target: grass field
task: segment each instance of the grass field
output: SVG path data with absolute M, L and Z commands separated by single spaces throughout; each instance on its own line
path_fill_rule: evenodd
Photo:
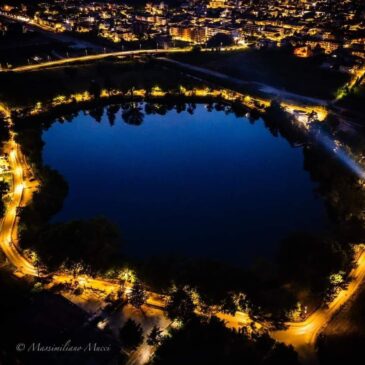
M 284 50 L 255 50 L 249 49 L 245 51 L 227 53 L 213 52 L 196 52 L 176 54 L 172 56 L 175 59 L 184 62 L 190 63 L 212 69 L 238 78 L 243 80 L 261 82 L 279 88 L 307 96 L 327 99 L 331 99 L 335 94 L 337 89 L 343 85 L 349 79 L 348 75 L 342 73 L 321 68 L 324 61 L 324 56 L 308 58 L 298 58 L 294 56 L 289 52 Z

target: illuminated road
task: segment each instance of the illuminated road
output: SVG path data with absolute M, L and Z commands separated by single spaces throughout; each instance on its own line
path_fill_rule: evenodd
M 317 337 L 321 331 L 330 321 L 335 314 L 349 299 L 357 290 L 364 281 L 365 277 L 365 250 L 359 253 L 356 261 L 357 265 L 355 269 L 351 272 L 351 281 L 346 289 L 341 291 L 328 306 L 327 308 L 320 308 L 313 313 L 304 321 L 296 323 L 288 323 L 288 329 L 281 331 L 276 331 L 271 333 L 272 337 L 279 341 L 292 345 L 305 360 L 312 360 L 314 353 L 314 347 Z
M 105 59 L 109 57 L 124 57 L 129 56 L 150 55 L 161 54 L 174 53 L 189 52 L 193 49 L 190 46 L 185 48 L 179 48 L 157 49 L 144 49 L 138 50 L 120 51 L 104 53 L 100 53 L 92 55 L 87 55 L 75 57 L 71 57 L 67 58 L 49 61 L 31 65 L 27 65 L 16 67 L 9 69 L 0 69 L 0 72 L 22 72 L 33 71 L 57 66 L 61 66 L 70 64 L 74 63 L 96 61 Z M 240 49 L 244 49 L 247 47 L 228 47 L 226 48 L 222 48 L 221 51 L 228 51 Z M 207 50 L 203 49 L 202 51 L 209 51 L 207 48 Z
M 17 244 L 16 229 L 16 218 L 17 209 L 22 203 L 25 182 L 23 178 L 23 167 L 19 161 L 20 153 L 15 142 L 11 140 L 8 143 L 6 147 L 9 153 L 9 165 L 13 173 L 12 201 L 7 207 L 2 223 L 0 234 L 0 246 L 11 264 L 18 268 L 22 273 L 35 276 L 37 275 L 37 270 L 30 262 L 25 259 L 17 248 Z
M 146 49 L 125 51 L 121 51 L 81 56 L 48 61 L 42 63 L 30 65 L 21 66 L 10 69 L 0 69 L 0 72 L 22 72 L 33 71 L 46 68 L 65 65 L 74 63 L 83 62 L 95 61 L 105 59 L 109 57 L 119 57 L 144 55 L 165 54 L 169 53 L 190 52 L 192 47 L 187 47 L 185 48 L 179 48 L 157 49 Z M 239 49 L 237 48 L 229 47 L 226 49 L 222 49 L 222 51 L 230 51 L 233 49 Z M 209 51 L 207 50 L 201 50 L 204 51 Z
M 189 48 L 170 48 L 165 50 L 163 49 L 138 50 L 126 51 L 119 51 L 115 52 L 103 53 L 93 55 L 89 55 L 74 57 L 67 58 L 44 62 L 38 64 L 21 66 L 10 69 L 2 69 L 0 72 L 20 72 L 33 71 L 41 69 L 75 63 L 81 62 L 85 62 L 101 60 L 110 57 L 119 57 L 137 55 L 160 54 L 182 52 L 186 52 L 191 50 L 190 46 Z
M 10 69 L 0 69 L 0 72 L 22 72 L 33 71 L 46 68 L 65 65 L 74 63 L 83 62 L 95 61 L 105 59 L 109 57 L 123 57 L 130 56 L 163 54 L 172 53 L 178 53 L 189 52 L 193 49 L 190 46 L 185 48 L 179 48 L 157 49 L 144 49 L 138 50 L 120 51 L 81 56 L 77 57 L 73 57 L 49 61 L 43 62 L 38 64 L 28 65 L 21 66 Z M 236 47 L 232 47 L 222 48 L 221 51 L 229 51 L 241 49 L 245 49 L 247 47 Z M 203 52 L 211 50 L 209 49 L 202 49 Z

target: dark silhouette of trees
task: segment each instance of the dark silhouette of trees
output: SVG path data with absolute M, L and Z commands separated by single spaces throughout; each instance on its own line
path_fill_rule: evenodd
M 8 183 L 4 181 L 0 181 L 0 218 L 2 218 L 4 216 L 5 212 L 5 205 L 3 199 L 4 195 L 6 195 L 9 191 L 9 185 Z
M 230 46 L 234 44 L 233 38 L 231 36 L 224 33 L 217 33 L 208 40 L 207 45 L 207 46 L 211 48 L 215 48 L 227 46 Z
M 120 107 L 119 105 L 111 105 L 107 107 L 107 115 L 109 123 L 112 127 L 115 124 L 116 114 L 119 111 Z
M 146 302 L 147 296 L 147 294 L 141 283 L 138 281 L 136 281 L 133 286 L 129 295 L 128 296 L 128 302 L 133 306 L 138 309 L 141 309 L 142 305 Z
M 280 272 L 284 279 L 302 287 L 306 288 L 317 294 L 321 294 L 328 288 L 330 275 L 341 271 L 348 272 L 352 266 L 352 251 L 350 247 L 345 245 L 341 245 L 338 241 L 331 237 L 321 236 L 317 236 L 306 233 L 296 233 L 283 240 L 279 252 L 279 256 L 278 260 Z
M 177 103 L 175 108 L 177 113 L 179 114 L 184 111 L 186 110 L 186 104 L 181 102 L 180 102 L 178 103 Z
M 22 209 L 20 215 L 20 224 L 21 222 L 20 232 L 21 244 L 27 247 L 31 247 L 37 240 L 37 236 L 40 230 L 47 224 L 50 217 L 61 209 L 64 199 L 68 191 L 68 185 L 61 175 L 55 170 L 48 167 L 43 168 L 38 170 L 39 176 L 42 182 L 41 188 L 34 194 L 31 203 Z
M 193 115 L 196 108 L 196 104 L 194 103 L 189 103 L 187 108 L 187 112 L 191 115 Z
M 53 271 L 63 264 L 67 267 L 72 268 L 74 264 L 82 262 L 90 267 L 94 272 L 107 269 L 120 254 L 120 242 L 118 230 L 115 225 L 102 218 L 96 218 L 88 220 L 77 220 L 66 223 L 53 224 L 43 229 L 37 237 L 38 241 L 37 248 L 42 259 L 48 267 Z
M 162 340 L 162 332 L 159 327 L 155 325 L 152 329 L 147 338 L 147 344 L 151 346 L 159 346 Z
M 151 115 L 152 113 L 152 115 L 157 113 L 156 107 L 154 103 L 150 103 L 146 102 L 145 105 L 145 106 L 144 110 L 147 115 Z
M 122 328 L 121 328 L 119 333 L 121 342 L 122 342 L 122 346 L 129 350 L 133 350 L 137 348 L 143 341 L 143 331 L 141 325 L 137 323 L 131 319 L 128 319 L 127 321 Z
M 210 102 L 206 105 L 206 109 L 208 112 L 212 112 L 214 110 L 214 106 L 212 102 Z
M 4 181 L 0 181 L 0 194 L 1 196 L 6 195 L 9 191 L 9 185 L 8 183 Z
M 206 321 L 196 317 L 187 323 L 179 330 L 174 329 L 170 330 L 171 336 L 165 337 L 162 343 L 157 350 L 152 361 L 152 365 L 184 365 L 188 364 L 217 365 L 235 365 L 240 364 L 259 365 L 297 365 L 299 364 L 297 355 L 293 349 L 282 344 L 277 343 L 267 335 L 254 334 L 251 338 L 243 332 L 238 332 L 227 328 L 222 321 L 214 317 Z
M 347 242 L 360 243 L 365 239 L 364 219 L 363 215 L 365 204 L 365 193 L 358 176 L 331 151 L 326 150 L 320 143 L 316 144 L 312 144 L 311 147 L 303 150 L 305 168 L 310 174 L 312 180 L 317 182 L 318 186 L 317 190 L 326 202 L 327 210 L 329 215 L 336 225 L 336 233 L 341 241 Z M 353 151 L 357 154 L 362 153 L 363 140 L 362 136 L 350 138 L 346 136 L 345 140 L 347 144 L 351 145 Z M 319 129 L 319 143 L 321 140 L 321 136 L 331 138 Z M 348 161 L 352 163 L 350 154 Z
M 89 115 L 93 118 L 94 118 L 96 122 L 100 123 L 102 119 L 104 112 L 104 108 L 102 107 L 98 107 L 89 111 Z
M 99 99 L 100 97 L 101 91 L 101 87 L 97 81 L 93 80 L 92 80 L 89 87 L 89 92 L 91 96 L 95 99 Z
M 0 116 L 0 148 L 4 142 L 8 140 L 9 140 L 10 136 L 9 132 L 9 128 L 6 122 L 5 123 L 5 119 L 1 117 L 1 113 Z
M 239 100 L 235 100 L 231 105 L 231 109 L 235 116 L 240 117 L 244 117 L 248 111 L 247 107 L 244 106 Z
M 221 302 L 221 311 L 222 311 L 229 314 L 234 315 L 237 310 L 237 306 L 233 299 L 232 295 L 227 295 Z
M 274 99 L 275 100 L 272 100 L 270 105 L 266 110 L 265 114 L 268 118 L 269 119 L 275 122 L 279 123 L 283 121 L 290 122 L 291 120 L 290 116 L 285 111 L 281 105 L 280 102 Z
M 122 112 L 122 117 L 125 122 L 126 123 L 132 125 L 138 126 L 142 124 L 143 122 L 144 117 L 144 113 L 142 112 L 142 108 L 138 106 L 138 104 L 133 103 L 130 107 Z
M 41 137 L 42 131 L 41 125 L 29 127 L 22 128 L 16 125 L 15 126 L 15 130 L 17 133 L 15 136 L 15 141 L 21 145 L 23 153 L 27 156 L 27 160 L 33 163 L 38 164 L 42 159 L 42 153 L 44 142 Z
M 3 218 L 6 210 L 5 207 L 4 203 L 2 199 L 2 197 L 0 197 L 0 218 Z
M 265 122 L 266 126 L 272 134 L 272 135 L 276 137 L 280 134 L 285 138 L 293 145 L 297 144 L 301 144 L 305 143 L 308 139 L 308 134 L 306 130 L 300 127 L 300 124 L 296 123 L 293 123 L 293 116 L 287 113 L 278 100 L 272 100 L 270 107 L 266 108 L 265 112 L 262 116 Z
M 166 115 L 166 114 L 168 110 L 168 105 L 166 104 L 147 103 L 146 103 L 145 102 L 145 107 L 144 109 L 146 114 L 153 114 Z
M 196 307 L 190 295 L 185 288 L 179 288 L 172 292 L 170 296 L 170 299 L 166 307 L 166 311 L 169 318 L 173 320 L 177 319 L 184 323 L 190 320 L 195 316 L 194 311 Z

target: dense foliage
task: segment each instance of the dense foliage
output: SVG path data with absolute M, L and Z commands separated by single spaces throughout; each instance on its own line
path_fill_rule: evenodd
M 163 341 L 161 346 L 157 350 L 151 364 L 156 365 L 187 365 L 185 364 L 219 365 L 223 364 L 228 365 L 239 364 L 256 365 L 294 365 L 298 364 L 297 356 L 294 350 L 282 344 L 276 342 L 267 335 L 259 335 L 253 334 L 252 338 L 243 332 L 238 332 L 228 329 L 221 321 L 214 317 L 209 320 L 204 321 L 194 318 L 180 329 L 175 329 L 171 330 L 171 336 L 166 337 Z
M 119 248 L 119 236 L 117 228 L 110 222 L 102 218 L 96 218 L 88 220 L 78 220 L 65 223 L 55 224 L 50 225 L 40 231 L 38 237 L 37 250 L 46 265 L 52 270 L 56 269 L 63 264 L 67 267 L 71 268 L 75 264 L 80 262 L 89 267 L 93 272 L 105 269 L 112 264 L 118 254 Z
M 136 322 L 131 319 L 128 319 L 122 328 L 120 329 L 119 334 L 122 344 L 126 349 L 133 350 L 137 348 L 141 343 L 143 340 L 143 331 L 141 325 L 136 323 Z

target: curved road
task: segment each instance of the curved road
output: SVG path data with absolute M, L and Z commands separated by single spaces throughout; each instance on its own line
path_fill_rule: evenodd
M 21 206 L 26 182 L 23 175 L 23 167 L 19 159 L 20 151 L 14 140 L 10 140 L 7 145 L 6 148 L 8 152 L 9 160 L 9 164 L 13 174 L 12 200 L 7 207 L 2 223 L 0 234 L 0 246 L 10 262 L 23 273 L 30 275 L 37 276 L 37 270 L 29 261 L 24 258 L 17 248 L 16 236 L 13 234 L 16 230 L 17 208 Z
M 271 332 L 271 336 L 277 340 L 293 346 L 305 361 L 313 363 L 314 347 L 317 337 L 323 328 L 329 323 L 331 319 L 351 297 L 365 280 L 365 252 L 364 250 L 358 254 L 356 261 L 357 265 L 350 274 L 352 279 L 347 288 L 340 291 L 340 292 L 327 307 L 320 308 L 314 312 L 304 321 L 295 323 L 288 323 L 288 329 L 281 331 L 277 331 Z

